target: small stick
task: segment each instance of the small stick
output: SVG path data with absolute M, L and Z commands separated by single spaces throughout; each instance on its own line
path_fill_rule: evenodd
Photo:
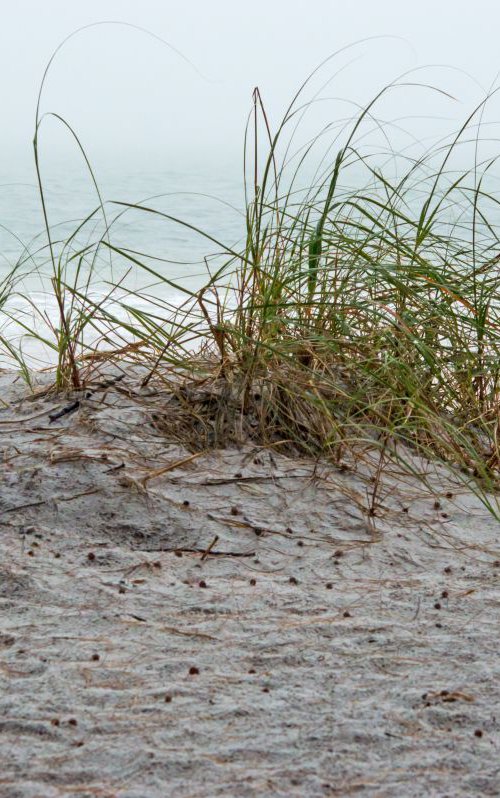
M 201 557 L 201 561 L 204 561 L 208 556 L 214 546 L 218 541 L 220 536 L 216 535 L 215 535 L 212 541 Z
M 110 468 L 105 470 L 103 473 L 109 473 L 123 469 L 125 467 L 125 463 L 123 462 Z
M 51 423 L 60 418 L 71 413 L 75 412 L 80 406 L 80 400 L 76 400 L 59 411 L 48 415 Z
M 177 468 L 192 461 L 203 454 L 205 452 L 199 452 L 194 454 L 180 460 L 174 462 L 169 465 L 151 472 L 139 481 L 144 487 L 150 479 L 157 477 L 161 475 Z

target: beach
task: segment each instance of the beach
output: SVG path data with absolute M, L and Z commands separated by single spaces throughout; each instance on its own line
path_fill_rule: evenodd
M 367 513 L 370 476 L 362 470 L 288 454 L 251 443 L 197 452 L 173 442 L 154 420 L 166 400 L 161 384 L 141 385 L 140 373 L 109 366 L 79 393 L 54 394 L 52 374 L 37 374 L 32 393 L 12 371 L 0 374 L 2 444 L 0 623 L 0 795 L 4 798 L 53 798 L 63 795 L 135 798 L 174 796 L 348 796 L 497 795 L 499 779 L 498 640 L 500 597 L 500 550 L 497 521 L 451 467 L 415 459 L 415 477 L 388 468 L 383 474 L 375 514 Z

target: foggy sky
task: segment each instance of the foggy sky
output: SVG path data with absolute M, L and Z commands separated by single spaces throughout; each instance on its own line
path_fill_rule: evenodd
M 14 3 L 2 1 L 0 36 L 0 169 L 30 163 L 37 90 L 48 58 L 64 37 L 82 25 L 104 20 L 118 20 L 143 26 L 166 40 L 193 62 L 196 70 L 162 44 L 133 29 L 107 25 L 82 32 L 65 45 L 54 62 L 43 97 L 42 108 L 58 112 L 76 129 L 91 158 L 98 162 L 138 164 L 150 159 L 169 164 L 224 160 L 240 157 L 244 127 L 254 85 L 260 86 L 272 123 L 276 122 L 290 96 L 311 69 L 338 48 L 365 37 L 385 36 L 394 37 L 362 44 L 330 64 L 323 77 L 325 81 L 337 68 L 346 67 L 328 88 L 329 93 L 364 103 L 378 87 L 406 70 L 421 65 L 448 65 L 469 73 L 487 90 L 500 68 L 500 52 L 497 44 L 500 13 L 496 2 L 436 0 L 409 2 L 390 0 L 342 2 L 335 0 L 255 0 L 249 3 L 238 0 L 140 0 L 18 0 Z M 458 103 L 418 99 L 418 114 L 462 116 L 481 95 L 481 88 L 461 72 L 436 67 L 418 74 L 418 80 L 431 80 L 457 96 Z M 51 122 L 43 129 L 44 156 L 57 160 L 73 150 L 67 135 Z M 410 114 L 415 102 L 399 92 L 382 107 L 385 118 L 397 117 L 402 104 Z M 427 124 L 416 126 L 416 135 L 426 131 Z

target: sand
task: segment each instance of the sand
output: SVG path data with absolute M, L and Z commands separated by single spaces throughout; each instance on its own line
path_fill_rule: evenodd
M 78 409 L 51 422 L 48 416 L 75 399 L 41 394 L 33 399 L 12 372 L 0 374 L 0 449 L 2 456 L 0 499 L 0 792 L 1 798 L 60 798 L 64 796 L 126 798 L 233 796 L 500 796 L 499 721 L 500 525 L 470 491 L 446 468 L 425 463 L 432 489 L 392 472 L 384 477 L 374 518 L 364 511 L 370 486 L 361 475 L 247 446 L 194 456 L 151 425 L 151 413 L 159 395 L 140 391 L 133 372 L 113 388 L 98 388 Z

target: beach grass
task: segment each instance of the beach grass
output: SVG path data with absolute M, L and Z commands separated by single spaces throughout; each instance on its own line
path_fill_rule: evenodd
M 22 286 L 29 259 L 26 252 L 0 290 L 0 314 L 25 335 L 39 337 L 56 354 L 55 388 L 60 391 L 82 391 L 102 360 L 139 363 L 144 367 L 144 387 L 153 380 L 168 384 L 179 399 L 175 419 L 166 405 L 162 424 L 193 448 L 220 447 L 248 442 L 327 460 L 340 468 L 354 467 L 365 451 L 376 452 L 368 512 L 376 514 L 377 473 L 389 463 L 414 470 L 414 456 L 451 466 L 495 514 L 500 459 L 499 420 L 500 356 L 498 198 L 488 187 L 495 160 L 479 161 L 476 146 L 483 103 L 475 108 L 455 135 L 416 157 L 389 150 L 373 159 L 362 145 L 369 129 L 381 129 L 375 117 L 378 100 L 395 86 L 388 86 L 354 118 L 337 123 L 299 147 L 293 146 L 301 121 L 315 100 L 305 97 L 312 75 L 299 89 L 276 128 L 272 129 L 258 88 L 254 93 L 244 142 L 244 210 L 241 246 L 227 245 L 187 219 L 178 219 L 147 203 L 104 202 L 82 145 L 69 127 L 85 160 L 96 191 L 97 205 L 65 240 L 55 239 L 46 208 L 37 141 L 43 118 L 37 109 L 35 158 L 47 243 L 44 249 L 45 283 L 55 299 L 57 318 L 48 319 Z M 206 259 L 206 275 L 198 291 L 172 280 L 162 263 L 113 243 L 113 224 L 125 214 L 152 215 L 201 235 L 216 259 Z M 127 286 L 131 269 L 185 298 L 174 306 L 160 296 Z M 26 378 L 31 376 L 18 340 L 1 333 L 0 346 Z M 452 168 L 453 157 L 465 141 L 473 155 L 469 168 Z M 29 302 L 35 322 L 16 314 L 10 303 L 17 296 Z M 93 288 L 106 265 L 105 291 L 98 296 Z M 37 318 L 48 328 L 40 333 Z

